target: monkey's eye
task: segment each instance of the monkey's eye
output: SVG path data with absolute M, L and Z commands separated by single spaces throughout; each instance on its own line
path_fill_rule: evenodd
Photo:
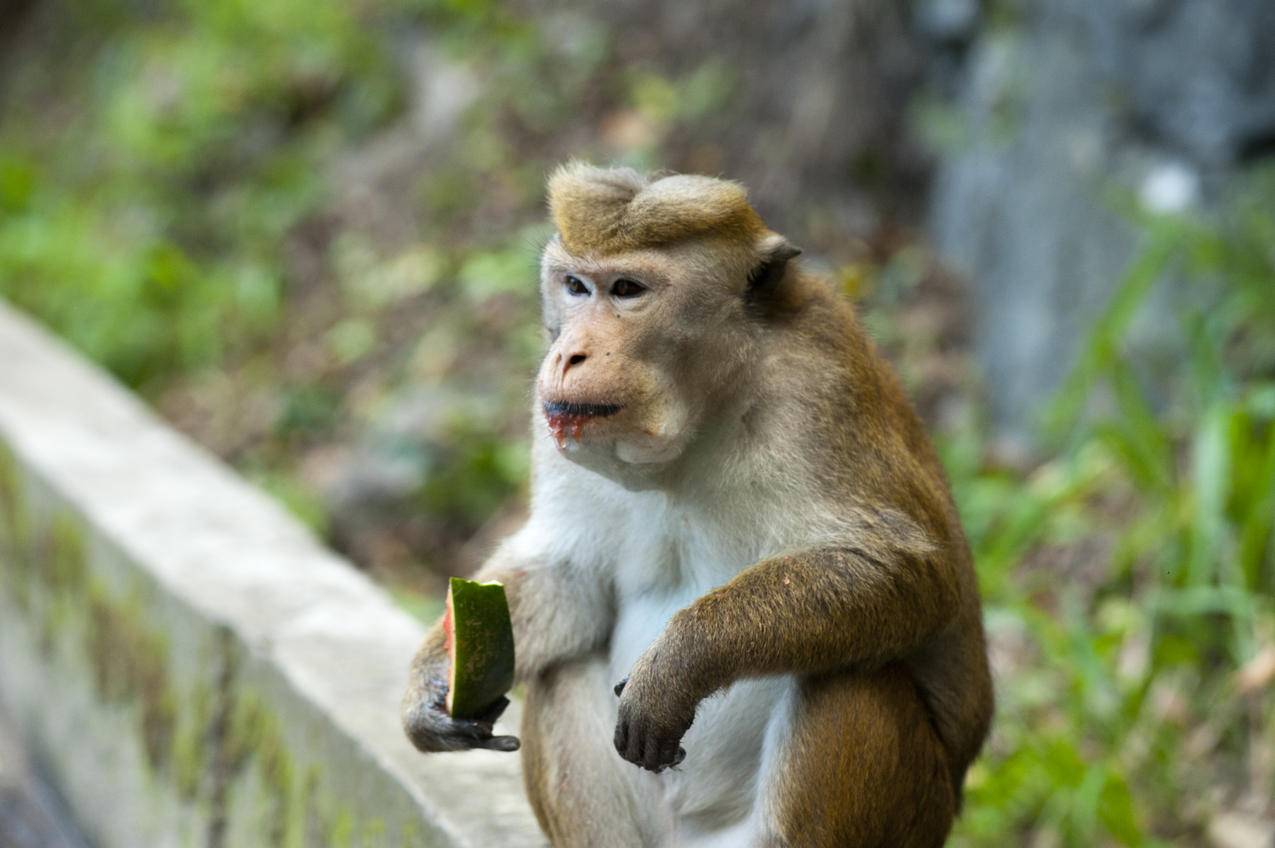
M 569 294 L 576 296 L 588 295 L 588 290 L 584 283 L 578 278 L 571 275 L 567 275 L 564 281 L 564 285 Z
M 646 292 L 646 287 L 634 280 L 626 278 L 620 278 L 615 281 L 612 286 L 611 291 L 612 296 L 625 299 L 637 297 Z

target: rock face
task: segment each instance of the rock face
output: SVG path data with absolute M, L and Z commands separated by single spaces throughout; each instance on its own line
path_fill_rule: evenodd
M 617 60 L 636 68 L 653 65 L 675 76 L 714 63 L 729 69 L 733 84 L 723 107 L 704 117 L 686 137 L 670 139 L 662 152 L 666 165 L 676 163 L 684 170 L 729 174 L 745 181 L 764 218 L 818 240 L 820 233 L 863 234 L 884 218 L 912 217 L 919 209 L 927 163 L 922 146 L 907 131 L 910 96 L 921 82 L 925 65 L 924 46 L 912 28 L 904 5 L 886 0 L 806 0 L 776 5 L 719 0 L 690 4 L 674 0 L 622 0 L 607 5 L 586 4 L 586 15 L 598 17 L 609 31 L 625 35 L 617 40 Z
M 1103 0 L 1032 0 L 981 22 L 961 68 L 956 104 L 961 138 L 941 159 L 930 199 L 929 228 L 939 251 L 972 282 L 976 354 L 986 377 L 994 422 L 1009 436 L 1029 437 L 1035 413 L 1070 369 L 1087 326 L 1100 313 L 1140 246 L 1130 209 L 1164 213 L 1209 206 L 1222 186 L 1244 165 L 1275 150 L 1275 5 L 1263 0 L 1149 0 L 1115 5 Z M 1154 359 L 1176 344 L 1156 327 L 1177 324 L 1147 320 L 1133 342 Z M 1171 296 L 1151 309 L 1172 310 Z

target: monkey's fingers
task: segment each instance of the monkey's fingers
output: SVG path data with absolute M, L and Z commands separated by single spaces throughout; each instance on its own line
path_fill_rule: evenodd
M 623 706 L 617 724 L 614 739 L 615 748 L 622 758 L 632 763 L 641 764 L 643 751 L 645 746 L 645 735 L 637 724 L 624 715 Z
M 481 716 L 472 720 L 455 720 L 454 725 L 471 743 L 471 747 L 511 752 L 520 749 L 520 740 L 514 736 L 493 736 L 493 724 L 508 706 L 510 702 L 506 696 L 497 701 Z
M 648 737 L 644 746 L 641 764 L 644 769 L 657 773 L 663 770 L 665 750 L 667 746 L 653 735 Z
M 491 722 L 478 720 L 453 720 L 445 732 L 445 750 L 485 749 L 512 752 L 520 748 L 520 740 L 513 736 L 494 736 Z
M 513 752 L 519 750 L 520 746 L 520 738 L 513 736 L 492 736 L 477 743 L 473 747 L 506 752 Z
M 674 768 L 684 760 L 686 755 L 685 749 L 680 746 L 676 740 L 669 740 L 658 746 L 657 752 L 653 765 L 648 762 L 643 762 L 643 767 L 656 773 L 660 773 L 667 769 Z
M 422 707 L 409 712 L 405 719 L 405 728 L 410 739 L 418 749 L 425 752 L 458 751 L 481 747 L 492 747 L 493 729 L 491 722 L 472 720 L 455 720 L 444 711 L 433 707 Z M 498 750 L 500 745 L 508 746 L 508 741 L 496 744 Z
M 630 727 L 627 734 L 627 744 L 622 754 L 625 759 L 634 764 L 641 765 L 643 761 L 643 754 L 645 749 L 646 737 L 639 729 Z

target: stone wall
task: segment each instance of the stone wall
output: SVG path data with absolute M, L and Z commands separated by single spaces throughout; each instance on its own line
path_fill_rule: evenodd
M 33 761 L 48 775 L 86 834 L 100 846 L 476 846 L 544 845 L 523 794 L 517 756 L 487 752 L 423 756 L 413 751 L 398 729 L 397 703 L 421 627 L 359 573 L 322 547 L 281 508 L 151 415 L 134 398 L 25 320 L 0 305 L 0 706 L 19 729 Z

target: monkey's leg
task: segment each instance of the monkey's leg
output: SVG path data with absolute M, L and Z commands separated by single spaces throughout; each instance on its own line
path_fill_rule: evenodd
M 660 818 L 663 805 L 654 790 L 653 776 L 632 767 L 618 756 L 610 742 L 615 714 L 615 699 L 606 663 L 595 656 L 578 659 L 549 668 L 527 684 L 522 727 L 524 780 L 530 801 L 543 830 L 556 848 L 651 848 L 667 844 L 670 823 Z
M 910 678 L 898 665 L 867 674 L 843 673 L 809 678 L 802 682 L 796 702 L 790 739 L 777 751 L 779 762 L 766 792 L 773 844 L 806 848 L 853 846 L 857 848 L 938 848 L 943 845 L 957 809 L 947 758 Z

